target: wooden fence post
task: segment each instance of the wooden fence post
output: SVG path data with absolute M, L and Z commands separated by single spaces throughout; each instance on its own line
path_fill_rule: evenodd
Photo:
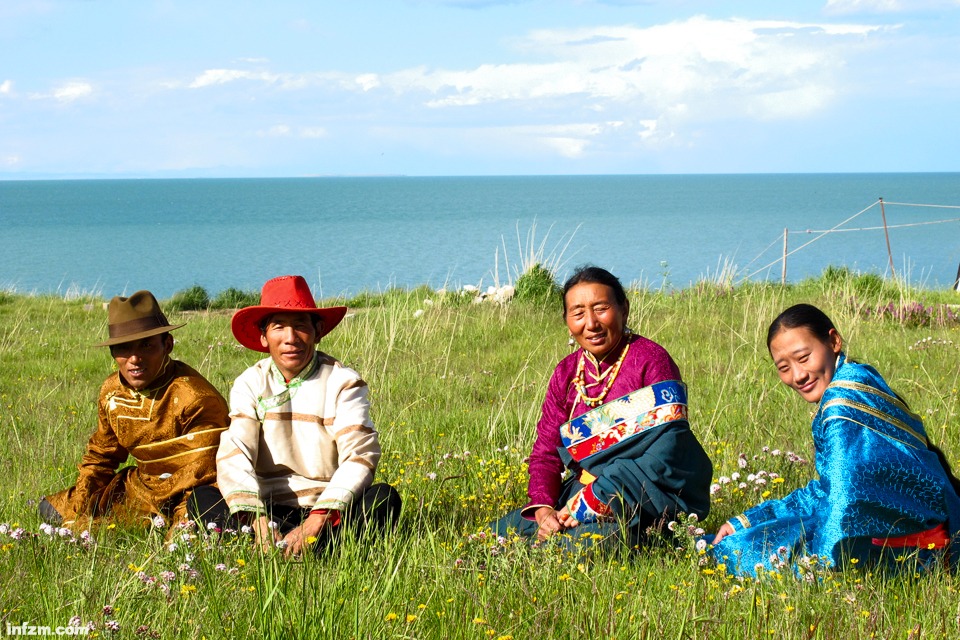
M 788 242 L 788 229 L 784 227 L 783 246 L 782 266 L 781 283 L 786 285 L 787 264 Z

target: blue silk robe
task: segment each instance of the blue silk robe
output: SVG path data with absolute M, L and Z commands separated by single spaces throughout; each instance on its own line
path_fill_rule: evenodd
M 885 549 L 873 539 L 893 538 L 923 532 L 944 523 L 952 540 L 952 562 L 955 566 L 960 552 L 960 501 L 935 453 L 929 450 L 922 421 L 901 402 L 875 369 L 863 364 L 847 362 L 841 352 L 835 374 L 821 400 L 812 425 L 816 468 L 819 478 L 783 498 L 764 502 L 729 521 L 736 531 L 714 546 L 711 553 L 733 573 L 754 575 L 757 567 L 772 568 L 771 555 L 777 563 L 794 561 L 799 554 L 818 556 L 818 561 L 841 569 L 851 557 L 870 564 L 889 562 L 894 557 L 916 552 L 917 548 Z M 929 550 L 920 549 L 921 561 Z

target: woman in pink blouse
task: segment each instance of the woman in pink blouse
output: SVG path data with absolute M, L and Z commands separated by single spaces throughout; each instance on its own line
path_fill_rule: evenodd
M 563 313 L 568 329 L 579 348 L 559 362 L 550 380 L 529 461 L 528 504 L 491 525 L 499 535 L 517 534 L 543 541 L 563 532 L 580 541 L 619 540 L 632 547 L 640 543 L 647 529 L 686 513 L 705 518 L 709 510 L 709 489 L 713 466 L 687 422 L 686 389 L 676 365 L 664 347 L 628 329 L 629 302 L 619 280 L 603 268 L 588 266 L 578 269 L 563 287 Z

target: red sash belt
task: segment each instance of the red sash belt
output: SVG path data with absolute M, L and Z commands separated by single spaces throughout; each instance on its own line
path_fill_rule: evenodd
M 904 548 L 908 547 L 942 549 L 948 545 L 950 541 L 945 525 L 942 523 L 933 528 L 923 532 L 896 537 L 886 538 L 872 538 L 872 545 L 879 546 L 897 548 Z

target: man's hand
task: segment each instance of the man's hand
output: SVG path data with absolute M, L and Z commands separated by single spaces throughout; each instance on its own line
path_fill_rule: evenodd
M 271 528 L 269 518 L 265 515 L 260 515 L 253 522 L 252 527 L 255 534 L 256 544 L 265 552 L 270 551 L 281 538 L 276 528 Z
M 283 553 L 286 558 L 300 555 L 303 549 L 312 545 L 320 535 L 329 518 L 329 514 L 311 513 L 303 523 L 288 533 L 283 539 L 287 543 Z

